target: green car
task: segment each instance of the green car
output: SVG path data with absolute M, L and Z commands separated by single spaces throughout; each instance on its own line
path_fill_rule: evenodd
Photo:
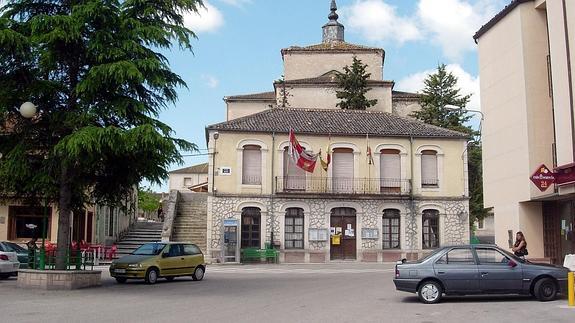
M 124 283 L 129 279 L 143 279 L 149 284 L 155 284 L 159 278 L 165 278 L 170 281 L 179 276 L 191 276 L 194 280 L 198 281 L 203 279 L 206 267 L 203 254 L 200 249 L 196 245 L 189 243 L 175 243 L 171 242 L 163 243 L 151 243 L 143 245 L 131 254 L 114 261 L 110 267 L 110 275 L 115 278 L 118 283 Z

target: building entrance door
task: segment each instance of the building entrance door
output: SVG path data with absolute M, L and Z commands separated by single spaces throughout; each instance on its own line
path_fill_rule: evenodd
M 356 210 L 352 208 L 336 208 L 331 211 L 330 229 L 331 227 L 330 252 L 330 260 L 356 260 L 356 238 L 357 234 L 356 225 Z

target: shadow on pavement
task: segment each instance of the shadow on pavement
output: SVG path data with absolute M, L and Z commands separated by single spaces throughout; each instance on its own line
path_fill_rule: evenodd
M 530 296 L 516 295 L 471 295 L 469 296 L 444 296 L 441 303 L 469 303 L 492 302 L 538 302 L 536 299 Z M 402 299 L 401 303 L 418 303 L 423 305 L 419 300 L 417 296 L 410 296 Z M 558 301 L 562 298 L 557 298 Z

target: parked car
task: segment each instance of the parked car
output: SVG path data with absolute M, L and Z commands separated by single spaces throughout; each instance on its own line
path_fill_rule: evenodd
M 135 250 L 132 254 L 113 261 L 110 267 L 110 275 L 115 278 L 118 283 L 124 283 L 129 279 L 143 279 L 149 284 L 155 284 L 158 278 L 165 278 L 170 281 L 179 276 L 189 276 L 198 281 L 203 279 L 205 273 L 206 267 L 203 254 L 198 246 L 193 244 L 185 243 L 148 243 Z
M 489 294 L 531 294 L 541 301 L 549 301 L 555 299 L 558 293 L 565 293 L 567 286 L 567 279 L 568 269 L 560 266 L 545 264 L 533 263 L 512 254 L 493 245 L 466 245 L 445 247 L 436 250 L 426 257 L 416 262 L 406 262 L 405 259 L 396 264 L 394 284 L 398 290 L 417 294 L 421 302 L 429 304 L 440 302 L 443 295 Z
M 0 251 L 12 252 L 16 252 L 17 254 L 18 261 L 20 262 L 20 269 L 23 269 L 28 268 L 28 249 L 25 248 L 17 244 L 12 242 L 3 241 L 1 242 L 0 243 Z
M 17 258 L 17 254 L 14 252 L 10 252 L 0 251 L 0 279 L 7 279 L 8 277 L 17 275 L 18 270 L 20 264 Z

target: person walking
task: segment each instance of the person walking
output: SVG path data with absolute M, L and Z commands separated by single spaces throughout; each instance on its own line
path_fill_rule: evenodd
M 512 250 L 516 256 L 520 257 L 524 257 L 528 255 L 527 244 L 524 234 L 520 231 L 519 230 L 516 234 L 516 240 L 512 249 Z

